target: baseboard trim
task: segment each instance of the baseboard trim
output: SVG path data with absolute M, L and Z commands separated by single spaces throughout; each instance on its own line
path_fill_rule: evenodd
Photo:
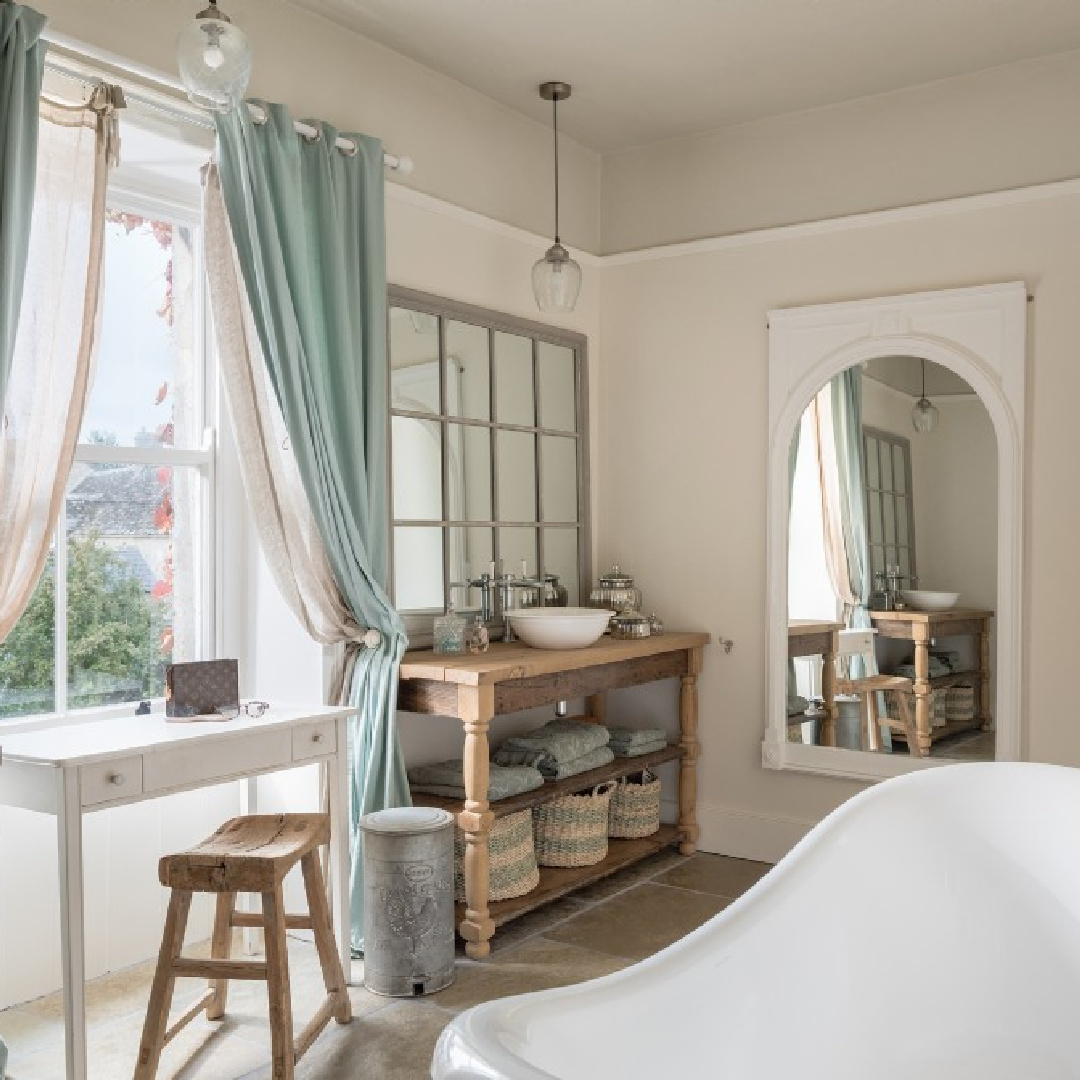
M 790 851 L 817 823 L 810 820 L 764 814 L 728 807 L 698 804 L 698 818 L 701 832 L 698 844 L 699 850 L 735 857 L 775 863 Z

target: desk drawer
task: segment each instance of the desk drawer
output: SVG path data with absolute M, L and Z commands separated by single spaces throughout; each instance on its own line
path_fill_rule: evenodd
M 166 791 L 216 782 L 290 766 L 292 762 L 291 732 L 286 729 L 248 733 L 241 737 L 220 740 L 210 744 L 193 743 L 150 754 L 145 757 L 144 778 L 146 792 Z
M 143 790 L 143 762 L 140 755 L 128 758 L 87 764 L 80 767 L 81 803 L 85 807 L 140 795 Z
M 336 753 L 337 748 L 336 731 L 336 720 L 329 719 L 310 724 L 294 729 L 292 737 L 293 761 L 300 761 L 322 757 Z

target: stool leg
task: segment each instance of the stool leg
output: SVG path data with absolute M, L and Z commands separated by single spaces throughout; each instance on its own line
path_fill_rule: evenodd
M 317 853 L 311 850 L 301 858 L 301 865 L 315 942 L 327 993 L 336 1000 L 334 1015 L 335 1020 L 340 1024 L 349 1023 L 352 1017 L 351 1006 L 333 932 L 332 924 L 320 861 Z
M 216 959 L 229 959 L 231 952 L 232 918 L 236 903 L 236 893 L 218 893 L 216 900 L 215 918 L 211 946 L 211 958 Z M 214 979 L 208 984 L 214 996 L 207 1006 L 206 1014 L 207 1020 L 218 1020 L 224 1016 L 227 1001 L 228 979 Z
M 172 964 L 180 957 L 192 898 L 191 891 L 172 889 L 157 966 L 150 994 L 134 1080 L 154 1080 L 163 1046 L 175 983 Z
M 269 1009 L 272 1040 L 272 1080 L 293 1080 L 295 1062 L 291 1000 L 282 889 L 280 883 L 271 891 L 262 894 Z

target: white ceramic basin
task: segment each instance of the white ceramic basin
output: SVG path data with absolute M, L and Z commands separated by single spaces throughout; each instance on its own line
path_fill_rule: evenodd
M 944 611 L 954 608 L 957 604 L 960 594 L 955 592 L 948 592 L 924 590 L 902 590 L 903 599 L 913 609 L 925 611 Z
M 609 610 L 577 607 L 539 607 L 526 609 L 514 609 L 506 612 L 514 632 L 526 645 L 544 649 L 565 649 L 582 648 L 592 644 L 602 636 L 614 612 Z

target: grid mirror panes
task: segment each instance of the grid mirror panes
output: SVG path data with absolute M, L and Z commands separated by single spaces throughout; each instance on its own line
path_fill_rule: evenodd
M 906 438 L 876 429 L 866 427 L 864 431 L 867 506 L 871 568 L 875 575 L 886 573 L 890 567 L 897 567 L 904 578 L 912 580 L 917 576 L 912 492 L 910 442 Z
M 431 631 L 431 618 L 452 603 L 461 612 L 480 612 L 481 591 L 470 583 L 485 573 L 531 580 L 553 573 L 567 590 L 569 604 L 579 603 L 588 565 L 586 387 L 586 339 L 581 335 L 403 289 L 390 289 L 389 347 L 391 414 L 391 468 L 394 601 L 414 637 Z

